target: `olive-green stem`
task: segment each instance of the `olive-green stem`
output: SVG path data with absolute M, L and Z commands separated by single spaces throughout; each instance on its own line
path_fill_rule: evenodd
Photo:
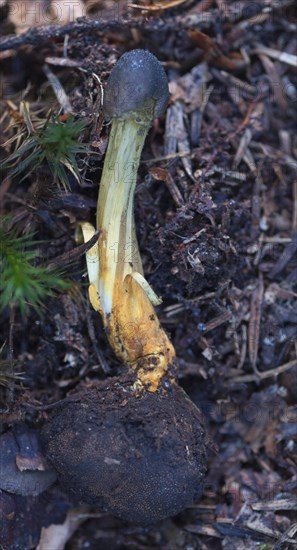
M 126 275 L 135 272 L 142 273 L 142 267 L 135 230 L 133 208 L 134 194 L 140 157 L 143 146 L 150 124 L 138 123 L 133 120 L 124 120 L 119 118 L 113 120 L 100 186 L 97 209 L 97 227 L 101 232 L 98 243 L 100 254 L 99 293 L 102 311 L 105 317 L 112 312 L 113 300 L 116 293 L 118 284 L 122 284 Z
M 154 306 L 161 302 L 143 276 L 142 265 L 136 237 L 133 210 L 133 200 L 140 157 L 146 135 L 151 124 L 152 116 L 148 116 L 145 109 L 140 113 L 134 113 L 133 118 L 117 118 L 113 120 L 100 186 L 97 211 L 97 227 L 100 233 L 98 241 L 86 254 L 89 278 L 89 297 L 94 309 L 100 312 L 108 339 L 117 356 L 137 374 L 134 386 L 139 391 L 144 389 L 153 392 L 158 390 L 162 381 L 169 383 L 174 383 L 175 351 L 155 313 Z M 95 230 L 89 223 L 83 222 L 81 226 L 86 242 L 94 235 Z

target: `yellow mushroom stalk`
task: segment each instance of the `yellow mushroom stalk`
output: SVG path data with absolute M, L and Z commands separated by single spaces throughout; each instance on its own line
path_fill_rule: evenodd
M 59 482 L 76 501 L 86 502 L 123 520 L 146 526 L 177 514 L 197 499 L 202 491 L 209 445 L 201 412 L 175 382 L 175 351 L 157 317 L 154 307 L 160 301 L 144 278 L 135 232 L 133 212 L 133 199 L 140 156 L 145 138 L 153 119 L 164 112 L 168 98 L 168 86 L 165 74 L 158 60 L 149 52 L 137 50 L 123 55 L 112 71 L 107 84 L 104 105 L 105 117 L 111 120 L 111 131 L 99 191 L 97 214 L 98 241 L 87 253 L 90 299 L 94 308 L 100 312 L 109 341 L 116 354 L 129 368 L 128 373 L 101 381 L 94 381 L 92 387 L 82 388 L 59 403 L 50 414 L 42 430 L 42 443 L 46 457 L 57 471 Z M 88 222 L 81 225 L 86 242 L 97 232 Z
M 137 376 L 136 387 L 154 392 L 164 383 L 170 383 L 174 378 L 175 351 L 167 335 L 160 325 L 154 307 L 161 302 L 144 277 L 135 230 L 133 206 L 138 167 L 142 150 L 146 136 L 154 118 L 159 117 L 165 110 L 168 100 L 168 82 L 164 71 L 158 60 L 149 52 L 142 50 L 134 50 L 123 55 L 113 69 L 107 83 L 103 107 L 106 118 L 111 121 L 111 131 L 101 179 L 97 210 L 97 228 L 100 232 L 98 243 L 86 254 L 90 285 L 89 296 L 93 307 L 101 314 L 109 341 L 118 358 L 135 370 Z M 90 224 L 83 223 L 82 229 L 86 242 L 96 232 Z

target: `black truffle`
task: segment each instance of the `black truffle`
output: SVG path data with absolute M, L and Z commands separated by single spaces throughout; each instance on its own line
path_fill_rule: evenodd
M 174 384 L 168 391 L 152 393 L 146 392 L 138 396 L 133 392 L 131 384 L 127 385 L 120 379 L 114 379 L 103 383 L 63 404 L 49 419 L 43 430 L 42 438 L 47 456 L 57 470 L 64 487 L 78 500 L 95 505 L 101 509 L 110 512 L 119 518 L 143 525 L 147 525 L 180 512 L 197 498 L 202 490 L 202 484 L 206 468 L 207 440 L 200 411 L 190 400 L 181 388 Z

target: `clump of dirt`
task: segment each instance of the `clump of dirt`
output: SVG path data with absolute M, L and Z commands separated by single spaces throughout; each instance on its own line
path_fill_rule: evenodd
M 203 424 L 201 412 L 190 400 L 181 388 L 174 384 L 169 389 L 154 393 L 144 392 L 136 394 L 130 381 L 124 378 L 113 378 L 97 385 L 91 389 L 72 396 L 60 405 L 43 427 L 42 437 L 45 453 L 58 472 L 63 486 L 80 500 L 97 506 L 101 509 L 111 512 L 119 518 L 142 525 L 147 525 L 167 517 L 175 515 L 189 505 L 201 494 L 205 472 L 209 443 Z

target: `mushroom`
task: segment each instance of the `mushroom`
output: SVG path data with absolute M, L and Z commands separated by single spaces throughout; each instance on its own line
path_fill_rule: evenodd
M 147 525 L 178 513 L 195 500 L 201 493 L 206 467 L 208 441 L 201 413 L 175 381 L 176 360 L 174 347 L 159 322 L 153 306 L 161 302 L 144 278 L 136 237 L 133 213 L 133 197 L 141 152 L 146 135 L 153 120 L 164 112 L 168 99 L 168 85 L 164 70 L 158 60 L 148 51 L 136 50 L 123 55 L 113 69 L 107 83 L 103 108 L 106 117 L 113 121 L 101 180 L 97 212 L 97 227 L 100 231 L 98 241 L 87 253 L 90 300 L 94 308 L 100 312 L 109 341 L 116 354 L 128 367 L 126 374 L 93 384 L 91 388 L 80 391 L 64 400 L 50 416 L 43 429 L 42 436 L 46 456 L 56 469 L 63 485 L 79 500 L 96 505 L 122 519 L 143 525 Z M 82 230 L 85 240 L 89 240 L 96 231 L 90 224 L 83 223 Z
M 100 311 L 109 340 L 118 357 L 126 364 L 138 371 L 138 385 L 145 384 L 147 389 L 156 390 L 162 377 L 167 373 L 169 364 L 172 369 L 176 354 L 165 332 L 161 329 L 153 307 L 161 302 L 144 278 L 135 229 L 133 206 L 134 193 L 139 163 L 144 141 L 153 120 L 163 114 L 167 105 L 169 95 L 166 75 L 159 61 L 148 51 L 134 50 L 123 55 L 113 69 L 107 83 L 103 107 L 106 118 L 112 121 L 111 130 L 100 186 L 97 209 L 97 228 L 100 232 L 98 245 L 93 247 L 87 256 L 90 283 L 89 296 L 94 308 Z M 96 232 L 89 224 L 81 224 L 86 241 Z M 153 370 L 149 369 L 153 358 Z

